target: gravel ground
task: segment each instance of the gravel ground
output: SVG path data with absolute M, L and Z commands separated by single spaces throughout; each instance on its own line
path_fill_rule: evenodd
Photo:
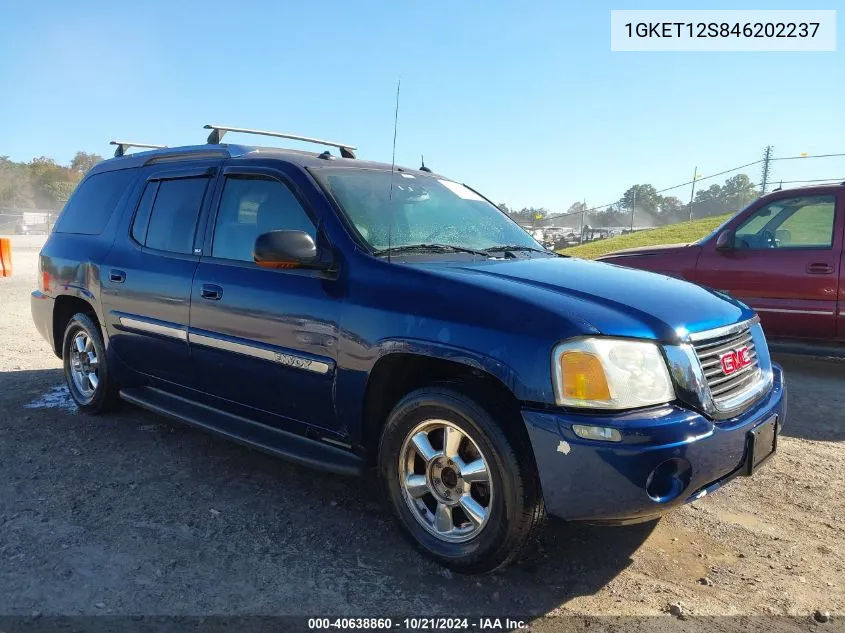
M 76 414 L 64 391 L 60 365 L 31 323 L 28 294 L 35 285 L 38 238 L 14 238 L 14 276 L 0 280 L 0 443 L 0 615 L 258 615 L 534 614 L 533 630 L 560 630 L 563 615 L 660 616 L 635 622 L 679 623 L 665 611 L 679 601 L 686 616 L 793 616 L 796 627 L 806 631 L 817 608 L 834 614 L 827 631 L 842 623 L 845 604 L 845 417 L 842 413 L 845 362 L 781 355 L 790 391 L 790 414 L 778 454 L 754 478 L 736 480 L 715 494 L 673 512 L 658 522 L 622 528 L 596 528 L 551 522 L 528 559 L 502 572 L 479 577 L 455 576 L 417 555 L 402 539 L 369 479 L 344 479 L 300 468 L 128 406 L 106 418 Z M 737 617 L 716 620 L 718 630 L 744 630 L 755 618 Z

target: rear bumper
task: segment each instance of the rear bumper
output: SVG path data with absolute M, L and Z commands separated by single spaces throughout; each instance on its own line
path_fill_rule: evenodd
M 53 333 L 53 317 L 54 299 L 40 291 L 35 290 L 31 294 L 31 311 L 34 324 L 39 332 L 49 344 L 54 353 L 60 356 L 60 351 L 55 349 Z
M 611 415 L 591 415 L 542 411 L 524 409 L 522 413 L 532 443 L 548 513 L 565 519 L 614 523 L 632 523 L 658 516 L 672 507 L 686 503 L 714 491 L 738 475 L 747 474 L 749 432 L 777 416 L 777 431 L 784 424 L 786 413 L 786 388 L 781 367 L 773 366 L 774 382 L 771 390 L 762 400 L 735 418 L 717 423 L 694 411 L 672 405 L 645 411 Z M 584 424 L 617 428 L 623 440 L 616 443 L 586 440 L 574 435 L 572 424 Z M 656 487 L 647 485 L 667 470 L 681 473 L 678 486 L 664 494 L 654 494 Z

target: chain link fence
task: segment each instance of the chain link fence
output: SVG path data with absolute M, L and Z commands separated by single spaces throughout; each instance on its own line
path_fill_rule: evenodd
M 55 224 L 59 211 L 51 210 L 24 208 L 0 207 L 0 235 L 7 236 L 16 235 L 49 234 Z

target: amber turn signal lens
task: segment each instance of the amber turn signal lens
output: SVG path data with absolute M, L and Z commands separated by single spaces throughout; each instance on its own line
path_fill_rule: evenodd
M 595 401 L 609 401 L 611 397 L 608 385 L 600 359 L 595 355 L 580 351 L 565 351 L 560 358 L 560 367 L 563 385 L 563 394 L 565 398 Z
M 299 264 L 296 262 L 274 261 L 257 261 L 256 263 L 259 267 L 273 269 L 294 269 L 299 267 Z

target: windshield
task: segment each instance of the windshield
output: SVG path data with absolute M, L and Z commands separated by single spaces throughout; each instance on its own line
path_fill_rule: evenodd
M 319 175 L 359 234 L 375 250 L 432 244 L 478 250 L 489 249 L 499 246 L 543 250 L 541 246 L 518 225 L 496 207 L 463 185 L 433 176 L 424 176 L 378 170 L 356 169 L 321 170 Z

